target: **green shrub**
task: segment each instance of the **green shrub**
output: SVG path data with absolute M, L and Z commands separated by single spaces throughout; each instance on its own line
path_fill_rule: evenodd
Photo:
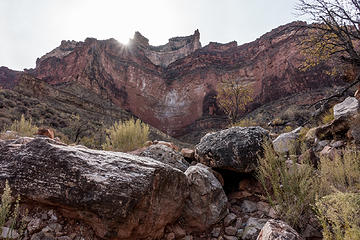
M 32 136 L 37 133 L 38 129 L 35 125 L 32 124 L 32 120 L 31 118 L 27 120 L 25 118 L 22 114 L 20 120 L 15 120 L 9 128 L 9 130 L 17 132 L 18 135 L 23 136 L 28 136 L 28 137 Z
M 347 193 L 337 192 L 326 196 L 317 201 L 315 205 L 315 211 L 323 229 L 323 239 L 328 240 L 351 240 L 360 239 L 360 193 Z
M 0 215 L 0 229 L 5 226 L 9 227 L 10 231 L 8 233 L 7 239 L 11 236 L 13 231 L 16 230 L 21 237 L 23 233 L 26 226 L 24 219 L 20 217 L 20 210 L 19 205 L 20 199 L 19 195 L 15 201 L 15 204 L 13 204 L 13 199 L 11 195 L 11 189 L 7 181 L 6 180 L 5 185 L 1 198 Z
M 304 223 L 303 219 L 309 217 L 312 210 L 311 205 L 315 203 L 315 199 L 318 188 L 317 179 L 315 174 L 315 170 L 309 162 L 309 157 L 304 157 L 302 164 L 297 164 L 295 159 L 286 161 L 286 159 L 282 156 L 278 156 L 272 147 L 272 143 L 268 142 L 264 144 L 264 156 L 259 158 L 259 165 L 257 173 L 257 177 L 265 191 L 266 197 L 277 213 L 285 222 L 296 228 L 302 228 Z
M 285 132 L 283 133 L 287 133 L 292 131 L 294 129 L 290 126 L 286 126 L 283 131 Z
M 254 119 L 250 118 L 245 118 L 231 125 L 231 127 L 244 127 L 257 126 L 259 125 Z
M 332 159 L 323 155 L 320 159 L 319 171 L 321 182 L 321 187 L 323 195 L 338 191 L 346 192 L 357 191 L 360 189 L 360 153 L 354 148 L 347 148 L 341 152 Z
M 274 118 L 276 119 L 273 119 L 271 123 L 273 124 L 271 125 L 278 126 L 283 125 L 284 124 L 284 120 L 279 118 Z
M 334 120 L 334 116 L 333 109 L 332 107 L 328 112 L 323 115 L 321 119 L 322 124 L 327 124 L 333 121 Z
M 300 130 L 299 135 L 298 133 L 299 137 L 299 141 L 301 142 L 305 142 L 305 139 L 306 135 L 310 129 L 307 127 L 302 127 Z
M 124 152 L 131 151 L 143 146 L 148 139 L 149 133 L 149 125 L 142 123 L 139 119 L 135 121 L 133 118 L 124 122 L 116 122 L 110 129 L 106 130 L 108 136 L 104 145 L 103 143 L 103 149 L 107 150 L 118 151 L 122 151 Z

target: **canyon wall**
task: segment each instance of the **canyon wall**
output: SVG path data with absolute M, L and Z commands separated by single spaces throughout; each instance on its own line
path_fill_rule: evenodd
M 232 42 L 225 44 L 211 43 L 202 48 L 199 40 L 200 36 L 198 31 L 187 37 L 171 38 L 167 44 L 157 47 L 149 45 L 148 39 L 137 32 L 128 45 L 123 45 L 114 39 L 102 40 L 88 38 L 83 42 L 63 41 L 59 47 L 37 60 L 36 68 L 25 72 L 50 84 L 58 84 L 75 81 L 95 93 L 112 100 L 113 103 L 131 112 L 149 124 L 173 136 L 179 136 L 186 133 L 195 126 L 200 127 L 210 127 L 214 124 L 220 124 L 214 120 L 224 117 L 214 101 L 218 82 L 228 80 L 236 80 L 253 89 L 253 101 L 247 108 L 252 109 L 260 105 L 300 91 L 336 84 L 340 82 L 321 72 L 329 66 L 319 66 L 309 71 L 300 71 L 299 67 L 304 59 L 300 53 L 299 44 L 301 40 L 293 35 L 292 26 L 306 23 L 300 22 L 295 22 L 275 29 L 250 43 L 238 46 L 236 42 Z

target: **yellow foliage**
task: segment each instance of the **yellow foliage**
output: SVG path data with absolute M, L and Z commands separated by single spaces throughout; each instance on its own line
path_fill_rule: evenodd
M 20 120 L 15 120 L 10 127 L 10 130 L 13 131 L 17 132 L 17 134 L 21 136 L 25 136 L 30 137 L 37 133 L 38 129 L 35 125 L 32 124 L 32 120 L 31 118 L 27 120 L 25 118 L 22 114 Z
M 317 201 L 315 205 L 315 210 L 318 218 L 322 226 L 323 230 L 323 236 L 325 240 L 351 240 L 360 239 L 360 193 L 347 193 L 337 192 L 326 196 Z
M 246 118 L 244 119 L 243 119 L 231 125 L 233 127 L 244 127 L 257 126 L 259 125 L 254 119 L 250 118 Z
M 284 128 L 284 132 L 288 133 L 286 132 L 290 132 L 294 129 L 290 126 L 287 126 Z
M 142 123 L 139 119 L 135 121 L 133 118 L 124 122 L 116 122 L 110 129 L 106 130 L 108 136 L 106 139 L 106 143 L 102 145 L 104 150 L 121 151 L 125 152 L 134 150 L 143 146 L 148 139 L 149 133 L 149 125 Z
M 235 123 L 239 117 L 243 110 L 244 111 L 247 104 L 252 101 L 252 90 L 248 87 L 242 85 L 235 80 L 231 80 L 220 83 L 217 90 L 218 93 L 216 97 L 219 106 L 224 112 L 228 117 L 231 123 Z
M 356 149 L 352 148 L 347 148 L 341 154 L 337 154 L 333 159 L 328 158 L 330 157 L 322 156 L 320 159 L 319 173 L 321 180 L 322 191 L 325 195 L 334 191 L 358 191 L 360 188 L 360 153 Z
M 330 59 L 333 54 L 337 53 L 340 49 L 339 44 L 339 40 L 337 35 L 333 33 L 325 33 L 321 35 L 321 40 L 319 40 L 319 33 L 315 30 L 313 31 L 309 31 L 309 35 L 306 39 L 302 41 L 302 48 L 301 52 L 305 57 L 305 61 L 300 68 L 301 70 L 305 71 L 318 65 L 321 63 L 326 61 Z M 337 71 L 334 67 L 332 70 L 326 73 L 330 75 L 335 75 Z
M 306 135 L 310 129 L 307 127 L 303 127 L 302 129 L 301 127 L 299 134 L 298 133 L 299 137 L 299 141 L 301 142 L 304 142 L 305 140 Z
M 9 227 L 10 231 L 8 232 L 9 236 L 8 235 L 6 239 L 10 238 L 11 232 L 16 229 L 20 236 L 22 236 L 24 232 L 24 230 L 26 226 L 25 218 L 20 218 L 20 196 L 16 197 L 15 204 L 13 204 L 13 199 L 11 195 L 11 191 L 12 192 L 7 180 L 6 180 L 4 189 L 3 190 L 3 194 L 1 195 L 0 216 L 0 228 L 5 226 Z
M 316 177 L 315 170 L 310 163 L 309 156 L 306 157 L 300 165 L 296 163 L 296 159 L 287 160 L 282 156 L 278 156 L 274 150 L 271 143 L 269 141 L 263 145 L 264 149 L 264 156 L 259 158 L 259 166 L 257 172 L 257 177 L 264 189 L 267 199 L 274 208 L 279 216 L 293 227 L 301 227 L 303 217 L 307 217 L 311 211 L 311 205 L 315 203 L 316 195 L 318 188 L 318 180 Z
M 284 120 L 283 120 L 279 118 L 276 118 L 272 120 L 272 125 L 274 125 L 275 126 L 284 124 Z
M 333 121 L 334 120 L 334 116 L 333 109 L 332 107 L 322 118 L 321 120 L 322 124 L 327 124 Z

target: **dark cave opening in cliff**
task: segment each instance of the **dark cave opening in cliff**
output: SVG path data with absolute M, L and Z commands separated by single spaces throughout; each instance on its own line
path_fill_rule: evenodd
M 258 182 L 254 174 L 248 173 L 241 173 L 230 170 L 216 168 L 213 170 L 220 174 L 224 181 L 224 185 L 223 188 L 226 194 L 227 195 L 232 194 L 230 193 L 241 191 L 243 190 L 252 191 L 252 187 L 258 186 Z M 242 184 L 239 183 L 244 183 Z

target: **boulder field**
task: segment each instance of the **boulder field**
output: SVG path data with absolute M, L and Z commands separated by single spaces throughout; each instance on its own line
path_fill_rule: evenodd
M 206 135 L 196 148 L 195 160 L 190 165 L 180 153 L 172 148 L 160 143 L 141 149 L 136 155 L 127 153 L 93 150 L 80 145 L 70 146 L 45 136 L 21 137 L 10 140 L 0 140 L 0 177 L 1 187 L 8 180 L 14 193 L 21 195 L 21 206 L 30 210 L 30 214 L 26 218 L 25 239 L 38 240 L 44 239 L 57 240 L 84 239 L 217 239 L 221 236 L 226 239 L 256 239 L 263 226 L 275 213 L 266 202 L 255 202 L 246 198 L 255 194 L 256 183 L 246 178 L 235 184 L 238 192 L 229 195 L 224 191 L 222 177 L 216 170 L 217 168 L 232 169 L 237 174 L 248 174 L 251 169 L 255 170 L 257 162 L 255 156 L 245 152 L 254 152 L 261 155 L 263 150 L 259 147 L 269 133 L 260 127 L 247 128 L 235 127 L 224 131 L 212 133 L 212 137 L 217 143 L 216 148 L 209 148 L 206 158 L 210 161 L 202 161 L 198 154 L 204 145 L 214 145 Z M 230 161 L 224 161 L 225 156 L 221 154 L 226 150 L 235 157 Z M 209 162 L 217 162 L 222 165 L 213 165 Z M 274 230 L 270 226 L 267 231 Z M 235 160 L 240 163 L 234 165 Z

